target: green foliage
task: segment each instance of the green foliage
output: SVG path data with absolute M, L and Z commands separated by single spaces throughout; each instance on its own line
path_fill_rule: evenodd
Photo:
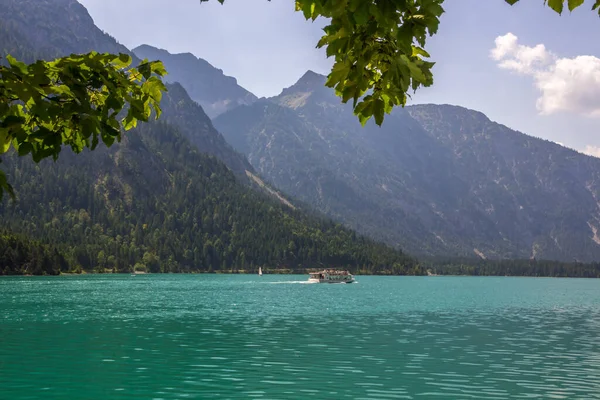
M 552 9 L 558 13 L 562 14 L 564 8 L 564 4 L 567 3 L 567 7 L 569 11 L 573 11 L 576 8 L 580 6 L 584 3 L 584 0 L 544 0 L 544 4 L 546 4 Z M 591 10 L 597 10 L 600 15 L 600 0 L 595 0 Z M 521 0 L 504 0 L 512 6 Z
M 55 248 L 30 239 L 25 236 L 12 234 L 8 232 L 0 232 L 0 275 L 24 274 L 41 275 L 56 275 L 61 272 L 68 272 L 68 263 L 60 252 Z
M 394 106 L 405 105 L 409 89 L 415 90 L 422 86 L 430 86 L 433 82 L 432 68 L 434 63 L 424 60 L 430 56 L 424 49 L 427 35 L 434 35 L 437 31 L 440 17 L 443 12 L 442 0 L 426 0 L 406 1 L 401 9 L 394 1 L 377 1 L 349 0 L 347 1 L 296 1 L 296 9 L 302 11 L 307 19 L 315 19 L 319 16 L 330 18 L 331 22 L 325 29 L 325 34 L 318 43 L 316 47 L 326 47 L 327 56 L 334 56 L 335 63 L 329 76 L 326 85 L 335 89 L 345 103 L 352 98 L 355 112 L 363 126 L 372 115 L 379 126 L 383 123 L 384 113 L 389 113 Z
M 137 272 L 147 272 L 147 266 L 139 262 L 134 265 L 134 271 Z
M 36 163 L 47 157 L 57 158 L 63 145 L 70 146 L 74 152 L 79 153 L 85 148 L 95 149 L 100 139 L 109 147 L 115 140 L 121 141 L 121 129 L 128 130 L 136 126 L 138 120 L 147 122 L 154 111 L 157 118 L 161 113 L 160 104 L 162 93 L 166 88 L 160 78 L 166 72 L 161 62 L 143 62 L 136 68 L 129 68 L 133 58 L 126 54 L 113 55 L 92 52 L 82 55 L 73 55 L 47 62 L 41 60 L 29 65 L 7 56 L 8 65 L 0 65 L 0 155 L 6 153 L 12 146 L 21 157 L 30 154 Z M 0 199 L 4 190 L 13 193 L 4 174 L 0 171 Z

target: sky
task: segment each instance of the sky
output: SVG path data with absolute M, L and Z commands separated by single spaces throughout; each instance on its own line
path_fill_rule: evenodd
M 600 156 L 600 17 L 591 11 L 591 0 L 572 13 L 566 12 L 560 16 L 543 5 L 543 0 L 523 0 L 511 7 L 502 0 L 446 0 L 438 34 L 429 39 L 426 48 L 436 63 L 434 70 L 434 86 L 416 91 L 410 102 L 454 104 L 484 112 L 490 119 L 527 134 L 553 141 L 589 154 Z M 226 74 L 237 78 L 239 84 L 260 97 L 276 95 L 294 83 L 309 69 L 327 75 L 332 63 L 322 50 L 315 47 L 327 20 L 305 21 L 301 13 L 294 12 L 294 0 L 227 0 L 223 6 L 215 0 L 200 4 L 199 0 L 78 0 L 87 8 L 97 25 L 129 48 L 149 44 L 175 53 L 190 52 L 206 60 Z

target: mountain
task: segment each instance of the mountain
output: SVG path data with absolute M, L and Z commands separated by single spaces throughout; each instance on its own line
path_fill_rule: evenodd
M 1 55 L 10 54 L 19 59 L 28 62 L 38 58 L 49 59 L 76 53 L 86 53 L 91 51 L 132 54 L 126 47 L 120 44 L 113 38 L 96 27 L 91 17 L 83 5 L 74 0 L 0 0 L 0 34 L 3 38 L 0 42 Z
M 134 268 L 154 272 L 252 270 L 258 267 L 298 269 L 307 267 L 336 266 L 367 272 L 422 274 L 423 270 L 415 260 L 398 251 L 360 236 L 337 223 L 305 213 L 268 188 L 277 199 L 251 188 L 241 177 L 264 187 L 243 155 L 234 151 L 216 130 L 200 106 L 189 97 L 181 85 L 173 83 L 161 105 L 164 111 L 160 121 L 143 124 L 125 134 L 121 143 L 75 155 L 65 148 L 57 162 L 47 159 L 36 165 L 29 157 L 18 157 L 13 153 L 3 155 L 1 165 L 17 194 L 17 201 L 4 200 L 0 205 L 0 274 L 19 273 L 52 274 L 67 270 L 130 271 Z M 71 52 L 127 50 L 97 28 L 85 9 L 74 0 L 30 1 L 1 0 L 0 39 L 5 51 L 12 48 L 26 61 L 39 57 L 51 58 Z
M 247 155 L 249 161 L 262 176 L 284 192 L 310 204 L 333 218 L 362 233 L 420 255 L 449 255 L 488 258 L 540 258 L 589 261 L 600 258 L 600 159 L 589 157 L 553 143 L 528 136 L 491 121 L 481 113 L 454 106 L 440 105 L 418 105 L 395 110 L 380 128 L 371 121 L 362 129 L 350 105 L 342 105 L 331 89 L 324 87 L 325 77 L 309 71 L 298 82 L 275 97 L 229 111 L 214 120 L 215 126 L 236 149 Z
M 200 104 L 209 117 L 213 118 L 240 105 L 249 105 L 256 101 L 257 97 L 245 89 L 238 85 L 235 78 L 224 75 L 222 70 L 216 68 L 206 61 L 190 53 L 172 54 L 165 50 L 146 45 L 142 45 L 132 50 L 140 59 L 161 60 L 164 64 L 169 73 L 164 79 L 168 82 L 178 82 L 182 84 L 192 99 Z

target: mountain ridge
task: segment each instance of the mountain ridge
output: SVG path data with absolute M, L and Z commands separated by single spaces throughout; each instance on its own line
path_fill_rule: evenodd
M 169 73 L 164 79 L 167 82 L 186 82 L 186 89 L 192 99 L 201 105 L 209 117 L 213 118 L 228 110 L 244 104 L 250 104 L 256 101 L 257 97 L 249 91 L 238 85 L 236 78 L 225 75 L 222 70 L 216 68 L 207 61 L 190 53 L 173 54 L 163 49 L 144 44 L 132 50 L 138 57 L 162 61 Z

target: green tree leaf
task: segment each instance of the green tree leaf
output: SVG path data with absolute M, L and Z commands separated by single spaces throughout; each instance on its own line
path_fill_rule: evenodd
M 57 158 L 63 145 L 69 146 L 75 152 L 81 152 L 86 146 L 94 150 L 100 138 L 108 147 L 120 138 L 121 130 L 127 130 L 136 126 L 138 120 L 148 122 L 154 110 L 156 119 L 160 114 L 160 102 L 166 87 L 160 79 L 166 72 L 161 62 L 144 60 L 138 68 L 131 68 L 131 56 L 124 54 L 116 55 L 92 53 L 68 56 L 51 61 L 39 61 L 28 66 L 7 55 L 8 66 L 0 66 L 0 154 L 5 153 L 12 144 L 20 156 L 31 154 L 35 162 L 47 157 Z M 0 194 L 10 186 L 0 184 Z M 126 116 L 122 122 L 116 119 L 123 112 Z
M 547 2 L 550 7 L 555 11 L 560 14 L 561 14 L 563 10 L 564 0 L 548 0 Z
M 569 11 L 573 11 L 574 9 L 578 7 L 584 3 L 584 0 L 568 0 L 568 7 Z

